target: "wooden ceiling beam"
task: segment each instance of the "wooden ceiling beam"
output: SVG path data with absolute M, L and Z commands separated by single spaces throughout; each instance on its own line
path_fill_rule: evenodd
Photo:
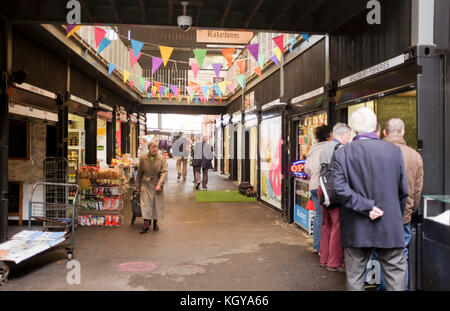
M 142 19 L 143 24 L 148 24 L 148 21 L 146 8 L 145 4 L 143 0 L 138 0 L 139 5 L 140 9 L 141 21 Z
M 292 6 L 293 4 L 297 2 L 296 0 L 292 0 L 290 1 L 289 1 L 280 13 L 276 15 L 274 19 L 272 21 L 269 26 L 269 29 L 273 29 L 273 28 L 277 23 L 282 16 L 285 15 Z
M 248 28 L 248 27 L 256 14 L 258 10 L 262 4 L 264 0 L 259 0 L 255 7 L 254 8 L 246 21 L 244 25 L 244 29 Z
M 122 23 L 119 12 L 117 5 L 115 0 L 109 0 L 109 3 L 110 5 L 113 9 L 114 16 L 116 20 L 116 22 L 122 24 Z
M 223 28 L 224 26 L 229 13 L 232 5 L 233 4 L 233 0 L 228 0 L 228 1 L 223 14 L 220 22 L 219 27 Z

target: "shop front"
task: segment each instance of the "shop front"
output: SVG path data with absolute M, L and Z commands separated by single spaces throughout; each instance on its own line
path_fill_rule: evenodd
M 253 187 L 254 190 L 258 189 L 258 155 L 258 118 L 256 109 L 256 105 L 251 108 L 245 110 L 244 124 L 243 137 L 244 144 L 243 145 L 243 152 L 242 171 L 243 181 L 249 182 Z
M 241 157 L 242 159 L 241 153 L 242 147 L 241 149 L 242 139 L 242 115 L 239 110 L 232 115 L 232 123 L 230 126 L 231 130 L 230 135 L 230 179 L 234 181 L 240 181 L 241 177 L 241 171 L 240 173 L 241 165 Z
M 227 113 L 225 116 L 224 114 L 222 119 L 223 137 L 223 169 L 222 174 L 229 176 L 230 174 L 230 117 Z
M 350 123 L 352 113 L 362 107 L 367 107 L 375 112 L 381 129 L 380 138 L 384 138 L 383 132 L 386 122 L 392 118 L 401 118 L 405 125 L 405 133 L 404 138 L 408 146 L 420 152 L 424 146 L 419 137 L 418 118 L 420 117 L 417 98 L 417 79 L 420 69 L 415 60 L 410 57 L 409 52 L 398 56 L 337 81 L 336 97 L 334 97 L 336 122 Z M 413 237 L 409 245 L 409 256 L 408 260 L 409 270 L 409 289 L 414 290 L 420 287 L 418 279 L 420 275 L 418 261 L 422 257 L 421 252 L 422 245 L 420 236 L 422 235 L 421 210 L 412 219 L 411 225 Z M 368 284 L 379 284 L 380 264 L 375 260 L 370 260 L 367 267 L 370 272 L 365 279 Z
M 289 188 L 291 191 L 289 204 L 290 208 L 291 220 L 297 225 L 309 234 L 313 233 L 314 208 L 308 203 L 310 198 L 309 185 L 309 178 L 304 171 L 304 168 L 310 148 L 317 143 L 315 135 L 315 129 L 320 126 L 328 124 L 328 99 L 324 87 L 318 89 L 296 97 L 291 100 L 291 108 L 289 118 L 289 124 L 290 150 L 289 154 L 290 174 Z

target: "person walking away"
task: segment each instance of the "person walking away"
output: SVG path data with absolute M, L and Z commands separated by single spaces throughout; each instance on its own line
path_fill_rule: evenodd
M 337 202 L 330 202 L 329 208 L 322 206 L 322 222 L 320 248 L 320 265 L 330 271 L 344 272 L 343 261 L 343 252 L 341 243 L 340 220 L 340 204 Z M 333 128 L 333 140 L 326 143 L 320 156 L 320 162 L 323 169 L 328 167 L 332 161 L 335 150 L 348 143 L 351 133 L 351 129 L 346 123 L 337 123 Z
M 194 158 L 193 163 L 195 175 L 195 181 L 194 188 L 198 190 L 201 182 L 202 186 L 202 190 L 207 191 L 208 175 L 208 170 L 212 168 L 212 163 L 213 153 L 211 145 L 207 141 L 206 137 L 204 137 L 201 143 L 197 143 L 194 148 Z M 200 182 L 200 173 L 202 170 L 202 178 Z
M 320 251 L 321 217 L 321 207 L 319 202 L 317 190 L 319 186 L 320 164 L 319 158 L 325 144 L 332 139 L 332 131 L 331 127 L 327 125 L 316 127 L 315 132 L 315 136 L 318 143 L 312 146 L 310 150 L 307 155 L 307 159 L 305 165 L 305 173 L 310 176 L 309 187 L 310 197 L 314 204 L 315 210 L 313 236 L 313 252 L 318 255 Z
M 409 273 L 408 272 L 408 246 L 412 237 L 411 228 L 411 221 L 412 215 L 416 213 L 418 209 L 422 192 L 424 171 L 423 170 L 423 160 L 420 154 L 415 150 L 407 145 L 404 139 L 405 129 L 404 122 L 398 118 L 393 118 L 388 121 L 383 132 L 385 137 L 384 141 L 392 143 L 399 147 L 402 153 L 405 169 L 408 185 L 408 196 L 403 221 L 405 242 L 404 247 L 405 260 L 407 265 L 406 272 L 406 281 L 405 290 L 408 290 Z M 385 281 L 382 273 L 379 290 L 385 290 Z
M 188 148 L 190 143 L 188 139 L 184 136 L 182 132 L 180 132 L 180 135 L 173 145 L 174 146 L 176 150 L 173 150 L 174 155 L 175 155 L 177 160 L 176 163 L 177 172 L 178 176 L 177 177 L 177 181 L 180 181 L 181 176 L 182 178 L 182 182 L 186 181 L 187 170 Z
M 154 142 L 150 142 L 148 146 L 149 152 L 141 157 L 139 161 L 138 172 L 136 178 L 137 192 L 140 193 L 140 202 L 144 223 L 143 230 L 139 233 L 147 233 L 150 229 L 152 219 L 153 221 L 153 231 L 160 231 L 156 222 L 164 217 L 164 197 L 163 188 L 167 178 L 168 167 L 166 158 L 158 152 L 158 143 Z
M 405 287 L 406 273 L 406 263 L 404 252 L 403 214 L 408 196 L 408 187 L 402 154 L 400 148 L 390 143 L 380 140 L 375 131 L 377 121 L 376 116 L 371 109 L 364 107 L 353 113 L 351 117 L 351 126 L 357 134 L 352 142 L 335 151 L 333 164 L 334 174 L 334 189 L 342 206 L 341 211 L 341 237 L 344 253 L 347 289 L 363 291 L 365 280 L 365 269 L 373 249 L 378 252 L 381 268 L 385 277 L 387 290 L 403 291 Z

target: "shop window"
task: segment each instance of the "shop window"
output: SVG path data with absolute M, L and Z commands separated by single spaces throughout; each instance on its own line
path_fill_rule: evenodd
M 9 136 L 8 155 L 9 159 L 30 160 L 30 123 L 24 120 L 9 119 Z

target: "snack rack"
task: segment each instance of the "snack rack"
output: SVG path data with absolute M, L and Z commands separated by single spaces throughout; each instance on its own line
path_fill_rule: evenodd
M 85 166 L 79 170 L 79 174 L 78 184 L 80 188 L 80 198 L 78 208 L 78 225 L 83 226 L 92 226 L 119 227 L 123 221 L 123 216 L 124 194 L 123 184 L 118 169 L 101 169 L 91 166 Z

